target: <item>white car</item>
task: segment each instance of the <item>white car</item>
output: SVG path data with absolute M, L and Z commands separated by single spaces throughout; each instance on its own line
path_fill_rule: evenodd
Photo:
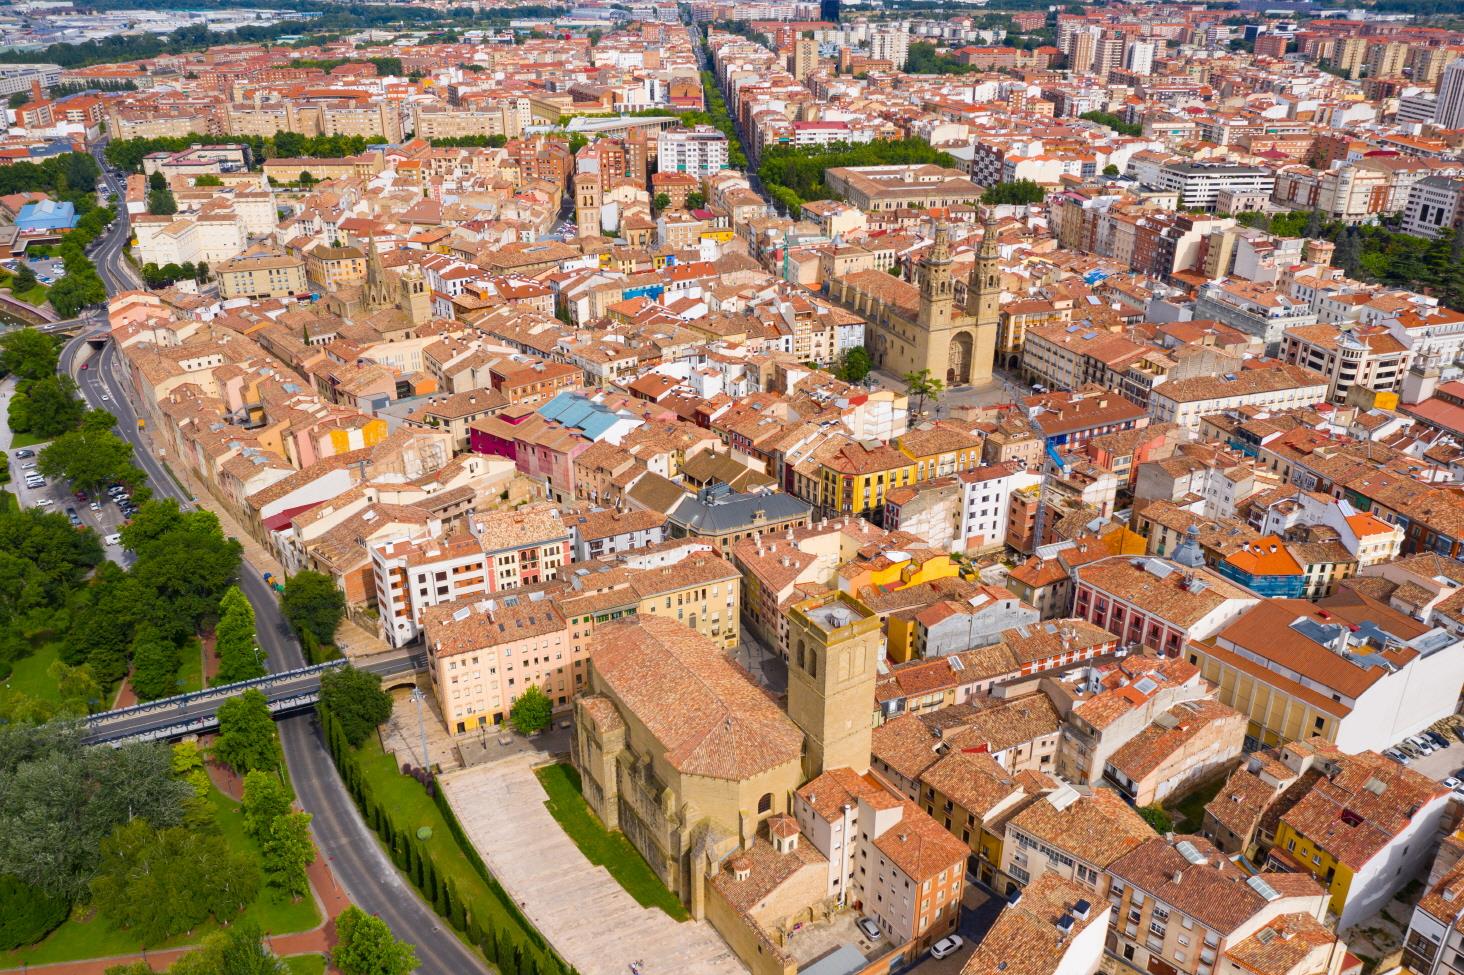
M 1442 784 L 1447 788 L 1451 790 L 1457 790 L 1464 784 L 1456 777 L 1450 776 L 1442 780 Z
M 34 507 L 38 508 L 42 508 L 50 506 L 54 504 L 54 500 L 47 498 L 43 498 L 35 501 Z
M 104 543 L 108 545 L 120 545 L 121 541 L 121 537 L 120 533 L 112 533 L 104 537 Z
M 930 949 L 930 957 L 937 959 L 943 959 L 953 954 L 962 948 L 964 941 L 959 935 L 951 935 L 936 942 Z
M 109 396 L 104 393 L 101 396 L 101 401 L 106 402 L 110 400 Z

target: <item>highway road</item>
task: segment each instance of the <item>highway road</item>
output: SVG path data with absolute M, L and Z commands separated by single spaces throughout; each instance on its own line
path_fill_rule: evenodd
M 358 812 L 324 747 L 315 717 L 307 715 L 281 721 L 277 726 L 300 806 L 314 816 L 312 826 L 318 848 L 329 862 L 344 892 L 364 910 L 383 918 L 397 937 L 415 945 L 422 975 L 465 975 L 490 972 L 479 956 L 461 943 L 394 868 Z M 108 409 L 118 417 L 118 432 L 134 444 L 137 464 L 147 473 L 156 497 L 175 498 L 185 510 L 194 507 L 192 498 L 169 475 L 143 441 L 113 345 L 107 344 L 99 354 L 90 349 L 84 334 L 72 339 L 62 351 L 61 368 L 77 380 L 81 393 L 92 407 Z M 259 640 L 273 672 L 304 667 L 302 648 L 284 620 L 274 593 L 263 583 L 261 572 L 246 561 L 241 569 L 240 585 L 255 610 Z M 117 222 L 92 254 L 110 294 L 141 287 L 141 282 L 121 253 L 129 232 L 125 212 L 120 212 Z M 103 166 L 106 180 L 118 195 L 119 211 L 125 211 L 119 182 Z M 92 150 L 100 157 L 101 145 Z

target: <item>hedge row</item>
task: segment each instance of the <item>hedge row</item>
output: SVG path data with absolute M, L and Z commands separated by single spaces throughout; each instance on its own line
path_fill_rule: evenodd
M 327 708 L 317 706 L 322 730 L 331 755 L 363 818 L 379 836 L 395 864 L 439 914 L 483 954 L 504 975 L 579 975 L 556 955 L 487 868 L 464 833 L 438 787 L 432 790 L 433 798 L 461 852 L 482 879 L 492 898 L 466 897 L 450 880 L 446 879 L 423 842 L 417 838 L 414 826 L 398 821 L 396 812 L 373 796 L 370 783 L 335 716 Z

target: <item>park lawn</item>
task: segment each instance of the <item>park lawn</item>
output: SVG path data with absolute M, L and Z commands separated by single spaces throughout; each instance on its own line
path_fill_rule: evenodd
M 38 945 L 0 954 L 0 967 L 30 966 L 137 953 L 144 947 L 130 932 L 118 929 L 94 914 L 88 914 L 83 920 L 69 919 Z M 237 917 L 253 919 L 266 934 L 283 934 L 314 929 L 321 923 L 321 917 L 313 897 L 306 897 L 295 903 L 274 888 L 262 884 L 259 897 Z M 236 801 L 215 790 L 209 796 L 217 811 L 218 827 L 232 848 L 243 853 L 253 862 L 259 862 L 258 845 L 244 833 L 243 816 Z M 149 949 L 185 947 L 199 942 L 220 927 L 210 921 L 193 930 L 157 945 L 147 945 Z
M 325 958 L 319 954 L 289 956 L 282 959 L 291 975 L 325 975 Z
M 195 638 L 190 638 L 180 652 L 181 661 L 177 676 L 179 694 L 202 690 L 204 685 L 201 643 Z
M 551 814 L 591 863 L 603 866 L 637 902 L 646 907 L 658 907 L 677 921 L 689 920 L 689 914 L 679 900 L 667 889 L 623 833 L 608 831 L 593 813 L 582 796 L 580 779 L 576 770 L 566 764 L 555 764 L 535 769 L 536 775 L 548 796 L 545 804 Z
M 39 444 L 48 443 L 51 438 L 39 436 L 29 433 L 19 433 L 12 431 L 11 436 L 11 443 L 10 450 L 14 450 L 18 448 L 33 447 Z
M 373 734 L 355 754 L 363 774 L 369 783 L 369 790 L 379 805 L 390 813 L 393 822 L 415 834 L 421 826 L 430 827 L 432 835 L 424 842 L 425 852 L 432 860 L 439 875 L 451 882 L 470 906 L 493 901 L 493 895 L 459 846 L 436 804 L 416 780 L 401 774 L 397 769 L 395 758 L 382 750 L 377 736 Z
M 5 683 L 12 690 L 19 691 L 34 699 L 60 703 L 60 696 L 56 683 L 46 671 L 58 659 L 60 643 L 50 642 L 35 648 L 29 655 L 14 662 L 12 675 Z
M 31 305 L 39 307 L 46 302 L 49 290 L 47 286 L 38 282 L 35 286 L 28 290 L 17 292 L 12 289 L 11 294 L 14 298 Z

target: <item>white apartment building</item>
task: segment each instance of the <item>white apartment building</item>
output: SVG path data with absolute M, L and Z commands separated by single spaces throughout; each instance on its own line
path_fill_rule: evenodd
M 1308 304 L 1270 286 L 1242 280 L 1225 280 L 1208 283 L 1200 289 L 1194 308 L 1194 319 L 1199 320 L 1216 320 L 1263 340 L 1268 355 L 1278 355 L 1286 331 L 1293 327 L 1316 324 L 1317 317 Z
M 1220 163 L 1191 162 L 1178 160 L 1167 162 L 1159 168 L 1155 188 L 1178 193 L 1180 208 L 1213 210 L 1220 192 L 1228 189 L 1233 195 L 1256 194 L 1270 195 L 1274 189 L 1275 177 L 1272 171 L 1264 168 Z
M 1003 463 L 955 474 L 962 487 L 959 539 L 965 547 L 974 545 L 977 549 L 997 548 L 1004 545 L 1009 528 L 1012 499 L 1015 493 L 1041 484 L 1044 479 L 1040 473 L 1027 471 L 1018 463 L 1009 461 Z
M 872 31 L 869 41 L 870 56 L 874 59 L 890 61 L 894 70 L 903 70 L 908 60 L 909 36 L 907 32 L 901 29 Z
M 1321 374 L 1327 378 L 1329 402 L 1344 403 L 1350 389 L 1356 385 L 1377 392 L 1398 391 L 1411 362 L 1411 351 L 1383 326 L 1356 327 L 1349 323 L 1337 326 L 1321 323 L 1287 329 L 1282 359 Z
M 1442 176 L 1430 176 L 1416 182 L 1409 188 L 1408 199 L 1404 212 L 1402 228 L 1406 233 L 1433 239 L 1444 229 L 1464 230 L 1464 180 L 1452 179 Z
M 690 128 L 668 129 L 658 135 L 658 171 L 687 173 L 700 179 L 714 174 L 728 167 L 728 142 L 726 136 L 712 126 L 701 125 Z
M 1325 376 L 1294 365 L 1287 364 L 1265 369 L 1247 369 L 1219 376 L 1203 376 L 1170 381 L 1154 388 L 1150 398 L 1149 413 L 1154 423 L 1173 422 L 1191 432 L 1199 431 L 1201 417 L 1206 415 L 1248 406 L 1267 406 L 1284 410 L 1326 402 L 1330 385 Z
M 1442 128 L 1447 129 L 1464 128 L 1464 58 L 1458 58 L 1445 67 L 1439 81 L 1437 91 L 1437 104 L 1434 121 Z
M 553 505 L 540 503 L 514 510 L 479 513 L 469 518 L 469 535 L 449 538 L 406 537 L 378 542 L 369 546 L 383 635 L 394 646 L 402 646 L 418 638 L 425 608 L 472 597 L 482 596 L 558 578 L 564 566 L 572 561 L 571 533 Z

